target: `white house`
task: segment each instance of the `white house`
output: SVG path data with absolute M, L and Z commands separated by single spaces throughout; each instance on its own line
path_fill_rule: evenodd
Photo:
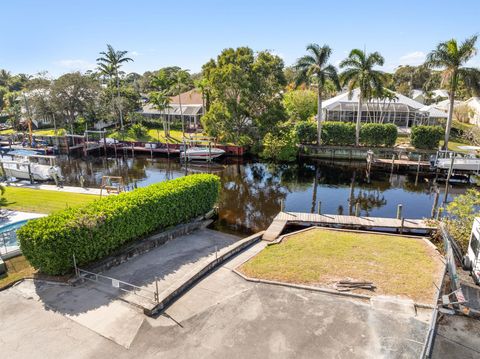
M 473 97 L 464 102 L 464 104 L 468 106 L 469 110 L 469 123 L 476 125 L 476 126 L 480 126 L 480 97 Z
M 441 120 L 447 118 L 447 114 L 434 107 L 426 107 L 421 103 L 414 100 L 399 93 L 391 91 L 393 99 L 374 99 L 362 104 L 362 113 L 361 118 L 363 122 L 392 123 L 400 127 L 409 128 L 417 124 L 437 124 Z M 359 89 L 357 88 L 350 94 L 346 92 L 327 100 L 323 102 L 324 119 L 331 121 L 356 122 L 358 107 Z
M 443 100 L 448 99 L 449 95 L 448 96 L 448 91 L 443 89 L 438 89 L 431 91 L 431 95 L 430 98 L 433 102 L 437 103 Z M 413 89 L 411 92 L 410 97 L 414 100 L 423 104 L 425 104 L 427 98 L 424 91 L 420 89 Z

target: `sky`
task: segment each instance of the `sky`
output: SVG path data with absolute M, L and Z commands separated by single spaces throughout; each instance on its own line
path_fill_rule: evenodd
M 378 51 L 385 57 L 384 71 L 392 71 L 400 65 L 418 65 L 439 42 L 453 38 L 460 40 L 480 32 L 480 0 L 396 0 L 332 0 L 328 1 L 284 0 L 184 0 L 180 1 L 158 0 L 3 0 L 0 6 L 1 12 L 2 38 L 0 42 L 0 67 L 15 73 L 37 73 L 44 70 L 54 77 L 72 71 L 94 69 L 98 53 L 106 48 L 107 43 L 119 50 L 127 50 L 134 61 L 125 65 L 125 71 L 142 73 L 148 70 L 156 70 L 162 67 L 175 65 L 188 69 L 193 73 L 200 71 L 202 64 L 215 57 L 226 47 L 250 46 L 254 51 L 269 50 L 282 57 L 287 67 L 305 53 L 305 46 L 310 43 L 327 44 L 332 48 L 331 64 L 337 65 L 354 48 L 365 49 L 369 52 Z M 480 54 L 472 60 L 471 65 L 480 66 Z

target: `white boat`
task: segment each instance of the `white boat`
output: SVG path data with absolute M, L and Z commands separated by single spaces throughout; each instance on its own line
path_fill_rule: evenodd
M 5 177 L 13 177 L 17 179 L 21 179 L 41 181 L 54 180 L 63 180 L 60 167 L 53 164 L 52 156 L 30 155 L 25 155 L 9 154 L 12 156 L 12 160 L 7 160 L 4 158 L 0 159 L 4 171 Z M 50 164 L 42 164 L 30 161 L 32 157 L 41 158 L 46 158 L 50 159 Z
M 452 170 L 463 171 L 469 171 L 480 172 L 480 158 L 477 158 L 474 153 L 464 155 L 451 151 L 438 151 L 437 154 L 431 161 L 432 166 L 440 169 L 444 169 L 448 170 L 452 166 Z M 453 160 L 453 167 L 452 164 L 452 158 Z
M 224 150 L 212 147 L 189 147 L 186 151 L 182 151 L 180 154 L 181 157 L 188 160 L 205 160 L 209 161 L 218 157 L 222 156 L 225 152 Z

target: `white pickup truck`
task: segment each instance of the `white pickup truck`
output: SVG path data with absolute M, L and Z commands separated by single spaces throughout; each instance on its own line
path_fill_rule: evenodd
M 477 285 L 480 285 L 480 217 L 476 217 L 474 221 L 470 238 L 468 249 L 462 260 L 462 265 L 465 270 L 470 270 L 472 277 Z

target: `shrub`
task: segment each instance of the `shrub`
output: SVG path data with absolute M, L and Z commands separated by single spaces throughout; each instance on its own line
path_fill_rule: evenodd
M 398 134 L 397 126 L 390 124 L 386 124 L 368 123 L 361 126 L 360 133 L 360 141 L 363 145 L 372 146 L 384 146 L 391 147 L 395 144 Z
M 335 122 L 325 121 L 322 126 L 322 132 L 321 136 L 323 144 L 330 145 L 355 145 L 355 123 Z
M 461 246 L 465 254 L 468 247 L 470 235 L 474 219 L 480 215 L 480 192 L 475 189 L 469 189 L 465 194 L 457 196 L 447 207 L 448 214 L 445 220 L 449 231 Z
M 438 126 L 428 126 L 422 125 L 413 127 L 411 131 L 411 144 L 415 147 L 421 149 L 434 149 L 438 148 L 439 142 L 442 138 L 444 132 L 442 127 Z
M 52 275 L 66 274 L 73 266 L 72 257 L 74 253 L 78 265 L 83 265 L 102 258 L 110 254 L 121 245 L 157 230 L 187 221 L 210 210 L 217 200 L 220 184 L 218 176 L 205 174 L 184 177 L 169 181 L 155 184 L 116 196 L 110 196 L 90 203 L 81 207 L 70 208 L 57 212 L 46 217 L 30 221 L 17 232 L 22 252 L 32 265 L 43 272 Z
M 146 136 L 148 132 L 148 130 L 146 127 L 139 123 L 135 123 L 130 127 L 129 131 L 132 137 L 138 138 L 142 138 Z
M 289 118 L 296 121 L 305 121 L 312 117 L 317 111 L 317 96 L 315 92 L 310 90 L 292 90 L 287 92 L 286 92 L 283 98 L 283 103 L 286 111 Z
M 317 141 L 317 124 L 313 122 L 307 121 L 303 121 L 298 123 L 295 126 L 295 132 L 298 142 L 304 144 L 310 144 Z
M 261 157 L 268 159 L 287 162 L 295 160 L 297 155 L 298 149 L 297 147 L 296 136 L 292 131 L 278 134 L 267 133 L 264 138 L 263 143 L 263 150 L 261 154 Z

